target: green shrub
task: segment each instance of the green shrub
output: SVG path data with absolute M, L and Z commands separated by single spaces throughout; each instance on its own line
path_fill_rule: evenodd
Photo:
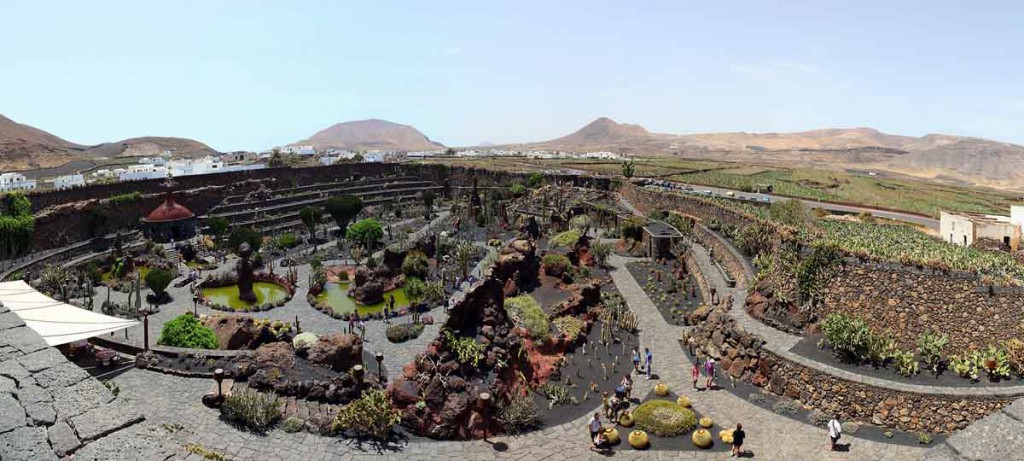
M 213 330 L 201 324 L 197 318 L 190 314 L 183 314 L 165 323 L 162 329 L 158 344 L 167 346 L 188 348 L 215 349 L 219 348 L 219 342 Z
M 514 183 L 510 188 L 510 193 L 515 197 L 520 197 L 524 195 L 526 191 L 526 187 L 521 183 Z
M 916 435 L 919 444 L 923 444 L 927 445 L 932 443 L 932 437 L 930 434 L 923 432 L 918 432 Z
M 584 321 L 572 316 L 562 316 L 553 320 L 552 322 L 561 334 L 566 337 L 569 342 L 575 342 L 583 332 L 586 326 Z
M 418 324 L 404 323 L 402 324 L 393 324 L 388 326 L 386 330 L 386 336 L 391 343 L 399 343 L 414 339 L 420 336 L 424 329 L 424 324 Z
M 775 402 L 772 408 L 774 412 L 781 415 L 790 416 L 796 415 L 802 408 L 801 404 L 794 400 L 782 399 Z
M 138 201 L 141 197 L 142 193 L 138 191 L 130 192 L 111 196 L 109 199 L 109 203 L 113 204 L 117 204 L 132 203 Z
M 976 350 L 963 355 L 954 355 L 950 356 L 950 369 L 960 377 L 975 380 L 979 379 L 979 371 L 976 358 L 978 354 Z
M 287 433 L 296 433 L 300 431 L 304 428 L 304 421 L 298 417 L 292 416 L 285 420 L 282 424 L 282 429 Z
M 546 255 L 542 259 L 542 264 L 547 275 L 559 277 L 567 271 L 572 266 L 569 260 L 565 255 L 551 253 Z
M 527 187 L 531 189 L 537 188 L 543 180 L 543 176 L 537 172 L 533 172 L 528 176 L 527 181 Z
M 568 389 L 561 385 L 549 382 L 548 382 L 538 388 L 537 391 L 544 396 L 549 401 L 549 405 L 552 406 L 565 405 L 571 402 L 571 398 Z
M 918 373 L 918 364 L 912 352 L 898 350 L 891 354 L 893 361 L 893 365 L 897 372 L 906 377 L 910 377 Z
M 277 245 L 282 248 L 289 249 L 297 246 L 299 242 L 298 239 L 294 233 L 286 233 L 281 235 L 277 239 Z
M 225 399 L 221 407 L 222 416 L 226 419 L 258 432 L 264 431 L 277 421 L 281 416 L 281 399 L 272 393 L 261 393 L 248 388 L 238 392 L 234 393 Z
M 948 336 L 944 335 L 940 336 L 933 333 L 924 333 L 919 338 L 917 342 L 918 348 L 918 352 L 921 356 L 928 369 L 937 374 L 941 363 L 942 352 L 949 341 Z
M 697 423 L 696 415 L 690 410 L 682 407 L 675 402 L 663 400 L 652 400 L 639 405 L 633 413 L 637 428 L 657 436 L 670 437 L 686 433 L 694 429 Z
M 314 333 L 308 332 L 304 332 L 297 335 L 292 339 L 293 347 L 297 349 L 307 348 L 310 347 L 317 342 L 318 338 Z
M 646 223 L 644 218 L 636 216 L 629 216 L 621 222 L 620 229 L 622 237 L 632 239 L 638 241 L 642 239 L 643 233 L 643 229 Z
M 426 279 L 429 269 L 429 259 L 423 252 L 417 251 L 411 251 L 405 255 L 402 265 L 402 271 L 406 276 L 415 277 L 422 279 Z
M 379 221 L 371 218 L 358 221 L 347 228 L 346 233 L 346 239 L 352 242 L 360 243 L 371 249 L 384 235 L 384 231 L 382 226 Z
M 990 378 L 999 379 L 1006 379 L 1010 377 L 1011 371 L 1008 355 L 1005 349 L 994 346 L 989 346 L 984 351 L 980 367 L 984 369 Z
M 262 245 L 263 238 L 261 233 L 251 228 L 242 227 L 234 229 L 230 234 L 228 238 L 228 246 L 231 250 L 233 252 L 237 253 L 242 243 L 249 243 L 250 246 L 254 254 L 258 252 Z
M 550 321 L 535 299 L 528 295 L 516 296 L 505 300 L 505 306 L 509 315 L 517 325 L 526 328 L 532 338 L 538 340 L 542 340 L 549 336 L 550 332 Z
M 484 350 L 484 346 L 476 341 L 474 337 L 457 337 L 448 329 L 443 329 L 442 334 L 445 344 L 456 356 L 458 362 L 464 364 L 471 364 L 475 367 L 478 365 Z
M 555 236 L 550 239 L 550 245 L 553 247 L 570 247 L 578 241 L 581 235 L 580 231 L 573 229 L 561 233 Z
M 757 404 L 763 403 L 765 400 L 765 395 L 759 392 L 753 392 L 749 394 L 747 399 L 751 402 Z
M 158 297 L 162 295 L 170 284 L 174 277 L 169 271 L 155 268 L 149 271 L 145 278 L 145 283 Z
M 870 362 L 880 365 L 892 357 L 897 352 L 895 340 L 890 332 L 874 333 L 863 319 L 837 313 L 829 315 L 821 325 L 822 332 L 824 336 L 824 342 L 843 358 L 852 362 Z
M 331 426 L 335 431 L 344 430 L 350 431 L 358 435 L 371 437 L 378 440 L 386 440 L 394 426 L 401 421 L 401 412 L 393 408 L 390 398 L 385 390 L 367 389 L 359 399 L 339 409 Z
M 500 406 L 497 415 L 497 419 L 507 434 L 512 435 L 521 434 L 540 427 L 542 423 L 536 406 L 534 400 L 531 396 L 514 393 L 507 402 Z

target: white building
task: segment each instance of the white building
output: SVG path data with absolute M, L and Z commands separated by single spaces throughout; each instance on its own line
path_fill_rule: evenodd
M 311 145 L 307 145 L 303 146 L 286 146 L 279 149 L 282 154 L 294 154 L 304 156 L 311 156 L 316 154 L 315 148 Z
M 368 151 L 363 154 L 363 162 L 368 163 L 379 163 L 384 161 L 386 154 L 385 152 L 377 150 Z
M 13 172 L 0 174 L 0 191 L 32 190 L 36 189 L 36 180 L 28 180 L 25 175 Z
M 70 189 L 76 187 L 84 187 L 86 184 L 83 174 L 71 174 L 54 178 L 52 182 L 56 190 Z
M 947 242 L 959 245 L 968 246 L 983 238 L 999 242 L 1015 250 L 1019 249 L 1024 229 L 1024 206 L 1012 206 L 1010 216 L 989 215 L 968 213 L 949 212 L 943 211 L 940 215 L 940 234 Z

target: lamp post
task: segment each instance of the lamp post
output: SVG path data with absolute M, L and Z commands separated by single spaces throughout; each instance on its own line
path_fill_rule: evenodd
M 144 318 L 144 350 L 149 352 L 149 322 L 148 317 L 150 314 L 150 310 L 147 308 L 140 311 Z
M 216 368 L 213 375 L 216 382 L 217 382 L 218 402 L 223 401 L 222 382 L 225 376 L 225 371 L 221 368 Z
M 487 415 L 488 411 L 488 405 L 491 398 L 491 394 L 486 391 L 480 393 L 478 397 L 480 402 L 483 421 L 483 432 L 484 436 L 483 439 L 486 443 L 488 432 L 487 434 L 488 419 Z
M 384 359 L 384 356 L 382 352 L 377 352 L 375 357 L 378 364 L 378 381 L 382 383 L 384 382 L 382 363 Z

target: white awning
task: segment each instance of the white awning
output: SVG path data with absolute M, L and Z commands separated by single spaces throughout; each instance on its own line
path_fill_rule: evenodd
M 69 343 L 124 329 L 139 324 L 139 322 L 105 315 L 57 301 L 41 293 L 23 281 L 0 282 L 0 303 L 20 317 L 25 324 L 45 339 L 48 345 L 53 346 Z

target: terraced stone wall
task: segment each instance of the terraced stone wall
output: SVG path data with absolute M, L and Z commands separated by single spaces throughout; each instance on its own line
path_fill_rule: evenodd
M 1011 403 L 1017 397 L 973 396 L 969 397 L 934 395 L 929 395 L 885 389 L 839 379 L 780 358 L 768 351 L 762 350 L 762 360 L 766 360 L 771 371 L 768 389 L 773 393 L 798 400 L 806 406 L 825 412 L 839 411 L 843 419 L 851 419 L 902 430 L 947 433 L 967 427 L 971 423 Z
M 935 329 L 951 338 L 947 351 L 958 351 L 973 346 L 982 347 L 1012 338 L 1024 339 L 1024 290 L 980 286 L 977 278 L 909 268 L 898 268 L 886 265 L 848 263 L 843 265 L 829 282 L 825 290 L 825 298 L 819 314 L 822 318 L 831 313 L 842 312 L 863 318 L 873 327 L 879 330 L 890 329 L 903 349 L 913 349 L 919 336 L 923 333 Z

